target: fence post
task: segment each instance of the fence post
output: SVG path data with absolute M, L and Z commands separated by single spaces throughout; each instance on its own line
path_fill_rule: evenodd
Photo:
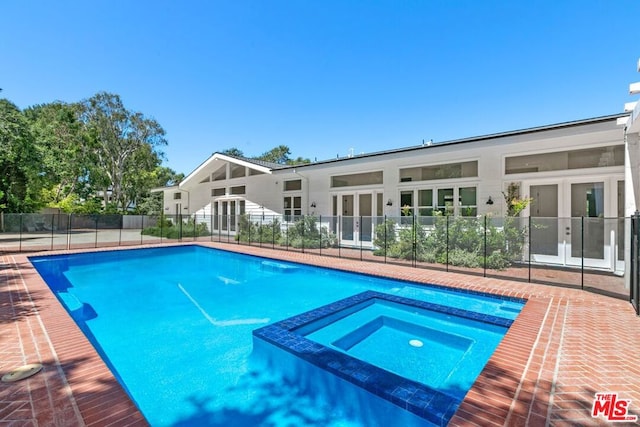
M 582 216 L 581 219 L 581 289 L 584 290 L 584 216 Z
M 50 250 L 53 250 L 54 244 L 54 222 L 55 214 L 51 214 L 51 246 Z
M 412 215 L 412 253 L 413 251 L 412 258 L 412 266 L 415 267 L 417 266 L 417 244 L 416 215 Z
M 67 237 L 67 250 L 71 249 L 70 248 L 71 232 L 72 214 L 71 212 L 68 216 Z
M 386 213 L 383 218 L 384 232 L 384 263 L 388 262 L 387 261 L 387 218 Z
M 302 253 L 304 253 L 305 247 L 305 240 L 304 242 L 305 236 L 306 220 L 307 216 L 303 214 L 302 219 L 302 233 L 301 245 Z
M 638 316 L 640 313 L 640 270 L 639 272 L 640 264 L 640 255 L 639 251 L 640 239 L 640 211 L 636 211 L 634 215 L 631 216 L 631 230 L 630 265 L 630 300 Z
M 487 216 L 485 213 L 484 218 L 484 258 L 483 267 L 484 271 L 483 273 L 483 277 L 486 277 L 487 267 Z
M 23 215 L 24 214 L 20 213 L 19 229 L 19 252 L 22 252 L 22 241 Z
M 448 273 L 449 269 L 449 216 L 445 214 L 446 224 L 446 251 L 445 249 L 446 257 L 446 270 Z
M 94 247 L 97 248 L 98 246 L 98 215 L 96 215 L 95 220 L 95 238 Z
M 528 273 L 528 283 L 531 283 L 531 265 L 532 243 L 532 218 L 530 215 L 528 218 Z M 555 221 L 559 221 L 558 219 Z
M 342 216 L 338 215 L 338 221 L 336 229 L 337 233 L 338 254 L 338 257 L 341 258 L 341 232 L 342 226 L 341 217 Z
M 358 236 L 360 243 L 360 259 L 362 262 L 363 258 L 363 246 L 362 241 L 363 217 L 361 214 L 360 217 L 358 225 Z
M 276 233 L 275 228 L 275 217 L 276 216 L 272 215 L 271 223 L 272 233 L 272 249 L 275 249 L 275 237 Z
M 143 213 L 141 223 L 141 230 L 140 234 L 141 236 L 140 244 L 142 245 L 144 242 L 143 238 L 144 224 L 144 219 L 145 215 Z
M 319 239 L 319 255 L 322 256 L 322 217 L 320 214 L 318 222 L 318 228 L 320 236 Z

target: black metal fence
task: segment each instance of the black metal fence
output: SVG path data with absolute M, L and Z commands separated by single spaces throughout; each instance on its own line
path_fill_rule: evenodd
M 459 217 L 445 216 L 423 217 L 410 216 L 388 217 L 323 216 L 205 215 L 170 216 L 46 214 L 0 214 L 0 252 L 27 252 L 94 248 L 193 241 L 206 241 L 255 246 L 377 262 L 381 264 L 396 264 L 482 276 L 579 288 L 632 300 L 638 311 L 640 273 L 638 261 L 639 217 L 626 218 L 567 218 Z M 631 260 L 629 265 L 631 286 L 625 284 L 624 274 L 627 257 Z M 632 234 L 630 256 L 625 256 L 625 236 Z

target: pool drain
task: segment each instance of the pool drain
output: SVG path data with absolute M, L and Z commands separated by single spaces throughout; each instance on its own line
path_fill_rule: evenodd
M 32 376 L 39 372 L 43 368 L 43 364 L 36 363 L 32 364 L 25 365 L 15 369 L 1 377 L 2 382 L 15 382 Z
M 423 342 L 417 339 L 413 339 L 409 340 L 409 345 L 410 345 L 417 348 L 423 347 Z

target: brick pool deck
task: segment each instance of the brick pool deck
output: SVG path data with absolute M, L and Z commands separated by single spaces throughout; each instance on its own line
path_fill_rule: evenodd
M 420 269 L 403 266 L 317 256 L 313 254 L 216 243 L 198 243 L 206 246 L 267 257 L 381 276 L 527 298 L 528 302 L 450 422 L 449 426 L 591 426 L 612 424 L 601 418 L 591 418 L 591 409 L 596 392 L 617 392 L 620 398 L 631 400 L 630 413 L 640 416 L 640 319 L 627 301 L 575 289 Z M 43 363 L 43 371 L 28 379 L 13 383 L 0 383 L 0 426 L 140 426 L 148 424 L 94 350 L 29 263 L 26 254 L 0 255 L 0 375 L 26 363 Z

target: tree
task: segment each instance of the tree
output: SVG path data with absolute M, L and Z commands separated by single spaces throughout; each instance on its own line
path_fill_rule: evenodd
M 140 193 L 150 189 L 146 174 L 153 171 L 160 164 L 163 154 L 159 147 L 167 144 L 164 130 L 156 120 L 146 118 L 142 113 L 127 111 L 118 95 L 101 92 L 83 102 L 83 108 L 80 118 L 88 133 L 91 150 L 97 161 L 94 179 L 97 184 L 101 186 L 105 206 L 112 202 L 118 210 L 127 210 L 132 206 Z
M 74 194 L 81 198 L 86 198 L 91 192 L 89 180 L 90 171 L 95 160 L 86 142 L 87 136 L 79 119 L 81 107 L 78 103 L 70 104 L 58 102 L 38 105 L 26 109 L 24 113 L 29 122 L 31 131 L 41 162 L 41 176 L 43 188 L 42 196 L 46 204 L 50 206 L 58 206 L 62 200 L 71 198 Z
M 0 169 L 2 173 L 0 177 L 0 206 L 4 206 L 8 212 L 29 212 L 39 207 L 38 197 L 39 187 L 40 161 L 27 120 L 22 112 L 12 103 L 5 99 L 0 99 Z
M 226 155 L 237 157 L 244 157 L 244 155 L 242 151 L 237 148 L 233 147 L 233 148 L 226 149 L 221 151 L 220 153 Z
M 266 152 L 261 155 L 253 158 L 259 160 L 280 164 L 286 164 L 289 160 L 290 151 L 289 147 L 284 145 L 280 145 Z
M 157 166 L 153 172 L 147 175 L 148 182 L 147 185 L 149 189 L 176 185 L 183 180 L 185 175 L 182 173 L 177 173 L 173 170 L 167 167 Z M 135 212 L 138 214 L 153 215 L 159 215 L 162 211 L 162 193 L 158 192 L 153 193 L 148 190 L 147 191 L 139 195 L 135 203 Z
M 305 158 L 299 157 L 295 159 L 289 159 L 287 162 L 287 164 L 293 165 L 306 164 L 311 163 L 311 160 L 309 158 Z
M 258 156 L 251 157 L 251 159 L 265 161 L 273 163 L 282 164 L 293 165 L 311 163 L 311 159 L 299 157 L 295 159 L 290 159 L 290 148 L 285 145 L 280 145 Z M 235 157 L 245 157 L 244 153 L 239 149 L 234 147 L 220 151 L 221 154 L 223 154 Z

